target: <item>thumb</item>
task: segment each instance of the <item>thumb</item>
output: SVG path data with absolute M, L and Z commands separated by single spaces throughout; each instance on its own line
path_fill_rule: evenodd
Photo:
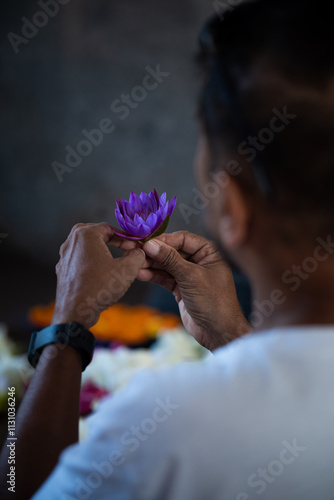
M 143 249 L 148 256 L 157 263 L 159 263 L 162 269 L 166 271 L 174 277 L 176 281 L 181 280 L 184 278 L 186 271 L 187 263 L 174 248 L 166 244 L 161 241 L 154 239 L 155 240 L 150 240 L 144 244 Z

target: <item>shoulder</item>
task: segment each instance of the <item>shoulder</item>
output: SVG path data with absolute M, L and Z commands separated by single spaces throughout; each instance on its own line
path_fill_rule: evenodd
M 64 451 L 58 466 L 45 486 L 44 492 L 65 491 L 74 496 L 83 491 L 95 494 L 94 498 L 107 498 L 111 487 L 116 494 L 126 491 L 133 498 L 203 498 L 208 495 L 207 484 L 212 485 L 212 498 L 234 498 L 241 488 L 254 488 L 260 481 L 254 473 L 261 464 L 269 463 L 282 453 L 286 459 L 287 449 L 292 458 L 301 454 L 298 464 L 302 467 L 306 454 L 300 452 L 306 448 L 316 456 L 325 451 L 319 449 L 319 423 L 324 438 L 333 435 L 331 415 L 334 411 L 334 391 L 331 381 L 334 374 L 334 335 L 310 333 L 273 331 L 249 336 L 218 350 L 206 361 L 184 363 L 167 368 L 142 370 L 127 386 L 105 401 L 89 420 L 87 437 L 80 443 Z M 327 462 L 332 464 L 331 451 L 329 446 Z M 98 481 L 102 483 L 101 487 L 94 489 Z M 291 466 L 291 474 L 297 473 Z M 170 496 L 165 492 L 171 488 Z M 329 401 L 333 402 L 329 410 Z

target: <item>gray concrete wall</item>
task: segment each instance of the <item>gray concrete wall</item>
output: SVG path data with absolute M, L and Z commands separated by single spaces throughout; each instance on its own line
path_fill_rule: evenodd
M 43 24 L 43 16 L 33 18 L 41 9 L 36 1 L 2 0 L 1 5 L 1 69 L 0 92 L 1 111 L 0 204 L 0 233 L 9 233 L 7 241 L 46 263 L 56 262 L 59 246 L 75 222 L 104 221 L 115 223 L 114 210 L 116 197 L 127 197 L 131 191 L 149 191 L 155 187 L 159 192 L 166 191 L 169 197 L 176 195 L 180 203 L 191 203 L 195 184 L 192 171 L 193 154 L 196 142 L 195 110 L 198 81 L 193 62 L 199 25 L 214 11 L 211 0 L 121 0 L 72 0 L 60 7 L 58 13 L 23 42 L 12 36 L 12 44 L 7 36 L 9 32 L 22 36 L 23 17 Z M 94 130 L 105 117 L 113 121 L 115 131 L 103 134 L 103 141 L 90 152 L 71 173 L 64 173 L 63 182 L 59 182 L 51 165 L 55 161 L 65 164 L 66 146 L 76 149 L 83 137 L 82 129 Z M 110 105 L 123 94 L 127 94 L 143 82 L 148 66 L 154 69 L 157 65 L 169 75 L 124 117 L 126 113 L 111 111 Z M 202 231 L 200 216 L 193 216 L 188 226 L 177 208 L 169 228 L 176 230 L 185 228 L 198 232 Z

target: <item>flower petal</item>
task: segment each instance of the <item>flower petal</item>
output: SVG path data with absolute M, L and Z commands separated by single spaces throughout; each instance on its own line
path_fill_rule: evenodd
M 142 202 L 140 198 L 133 192 L 131 192 L 130 195 L 129 200 L 129 204 L 132 205 L 133 209 L 134 209 L 135 213 L 141 213 L 142 207 Z
M 148 196 L 151 202 L 151 206 L 152 205 L 151 211 L 156 211 L 158 209 L 159 203 L 158 203 L 156 198 L 154 194 L 154 192 L 150 192 Z
M 142 237 L 145 238 L 151 234 L 151 230 L 150 229 L 147 225 L 143 224 L 141 224 L 137 229 L 137 235 Z
M 162 208 L 158 208 L 160 209 L 156 212 L 157 218 L 157 225 L 160 225 L 163 221 L 164 220 L 163 215 L 163 210 Z
M 119 225 L 124 230 L 125 234 L 121 233 L 115 233 L 115 235 L 125 239 L 140 241 L 146 241 L 151 238 L 163 233 L 166 229 L 168 224 L 169 218 L 175 207 L 176 201 L 176 196 L 171 201 L 167 201 L 166 193 L 163 193 L 160 198 L 155 189 L 148 194 L 142 191 L 139 196 L 132 192 L 130 194 L 129 201 L 117 199 L 116 204 L 115 215 Z
M 174 210 L 176 204 L 177 198 L 176 196 L 172 198 L 169 203 L 168 215 L 171 216 L 171 215 Z
M 123 205 L 120 199 L 117 199 L 116 201 L 116 205 L 119 211 L 123 216 L 124 214 L 123 209 Z
M 133 205 L 130 204 L 127 200 L 123 200 L 122 205 L 123 203 L 123 213 L 124 215 L 128 215 L 132 220 L 134 216 L 136 212 L 136 211 Z
M 142 226 L 136 226 L 132 224 L 125 222 L 123 229 L 130 235 L 133 236 L 145 237 L 146 236 L 146 232 L 141 230 L 140 227 Z
M 143 216 L 145 220 L 151 211 L 150 208 L 150 206 L 151 204 L 148 196 L 145 192 L 141 192 L 140 197 L 140 199 L 142 203 L 142 216 Z
M 165 206 L 166 202 L 166 192 L 162 194 L 160 198 L 159 204 L 161 205 L 159 206 Z
M 124 219 L 126 223 L 134 224 L 133 223 L 133 218 L 132 218 L 125 214 Z
M 163 220 L 167 217 L 168 213 L 169 203 L 169 201 L 167 201 L 165 206 L 163 208 L 162 212 L 162 216 Z
M 165 232 L 167 228 L 169 221 L 169 216 L 167 216 L 160 226 L 156 229 L 154 233 L 150 234 L 149 236 L 145 238 L 145 241 L 147 241 L 156 237 Z
M 149 212 L 155 211 L 155 202 L 154 195 L 151 193 L 149 193 L 147 199 L 148 206 Z
M 156 190 L 154 189 L 152 192 L 156 201 L 157 208 L 159 207 L 160 203 L 160 199 L 158 194 Z
M 149 227 L 151 232 L 152 232 L 157 228 L 159 224 L 157 224 L 158 219 L 158 215 L 156 213 L 152 212 L 151 212 L 147 218 L 145 224 Z
M 123 216 L 118 209 L 115 209 L 115 216 L 117 220 L 117 221 L 121 228 L 124 228 L 124 225 L 125 221 Z
M 135 226 L 144 225 L 145 225 L 145 221 L 143 219 L 140 215 L 136 213 L 134 217 L 134 220 L 133 221 Z
M 139 197 L 141 198 L 139 199 L 143 202 L 141 203 L 146 203 L 146 201 L 148 197 L 148 195 L 144 192 L 142 191 Z
M 140 241 L 144 238 L 135 236 L 130 236 L 130 235 L 117 232 L 114 232 L 114 236 L 115 234 L 117 237 L 129 240 L 138 241 Z

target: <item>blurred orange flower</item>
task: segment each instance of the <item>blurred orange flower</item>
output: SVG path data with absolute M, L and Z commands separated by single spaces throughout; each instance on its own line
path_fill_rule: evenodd
M 164 329 L 171 329 L 180 325 L 180 320 L 178 316 L 170 314 L 162 313 L 155 309 L 145 306 L 130 306 L 123 304 L 116 304 L 101 313 L 100 318 L 96 325 L 90 329 L 98 340 L 107 341 L 117 341 L 129 344 L 141 343 L 155 337 L 159 330 Z M 50 325 L 54 309 L 54 302 L 46 306 L 40 305 L 34 307 L 29 310 L 28 317 L 30 323 L 37 327 L 43 328 Z

